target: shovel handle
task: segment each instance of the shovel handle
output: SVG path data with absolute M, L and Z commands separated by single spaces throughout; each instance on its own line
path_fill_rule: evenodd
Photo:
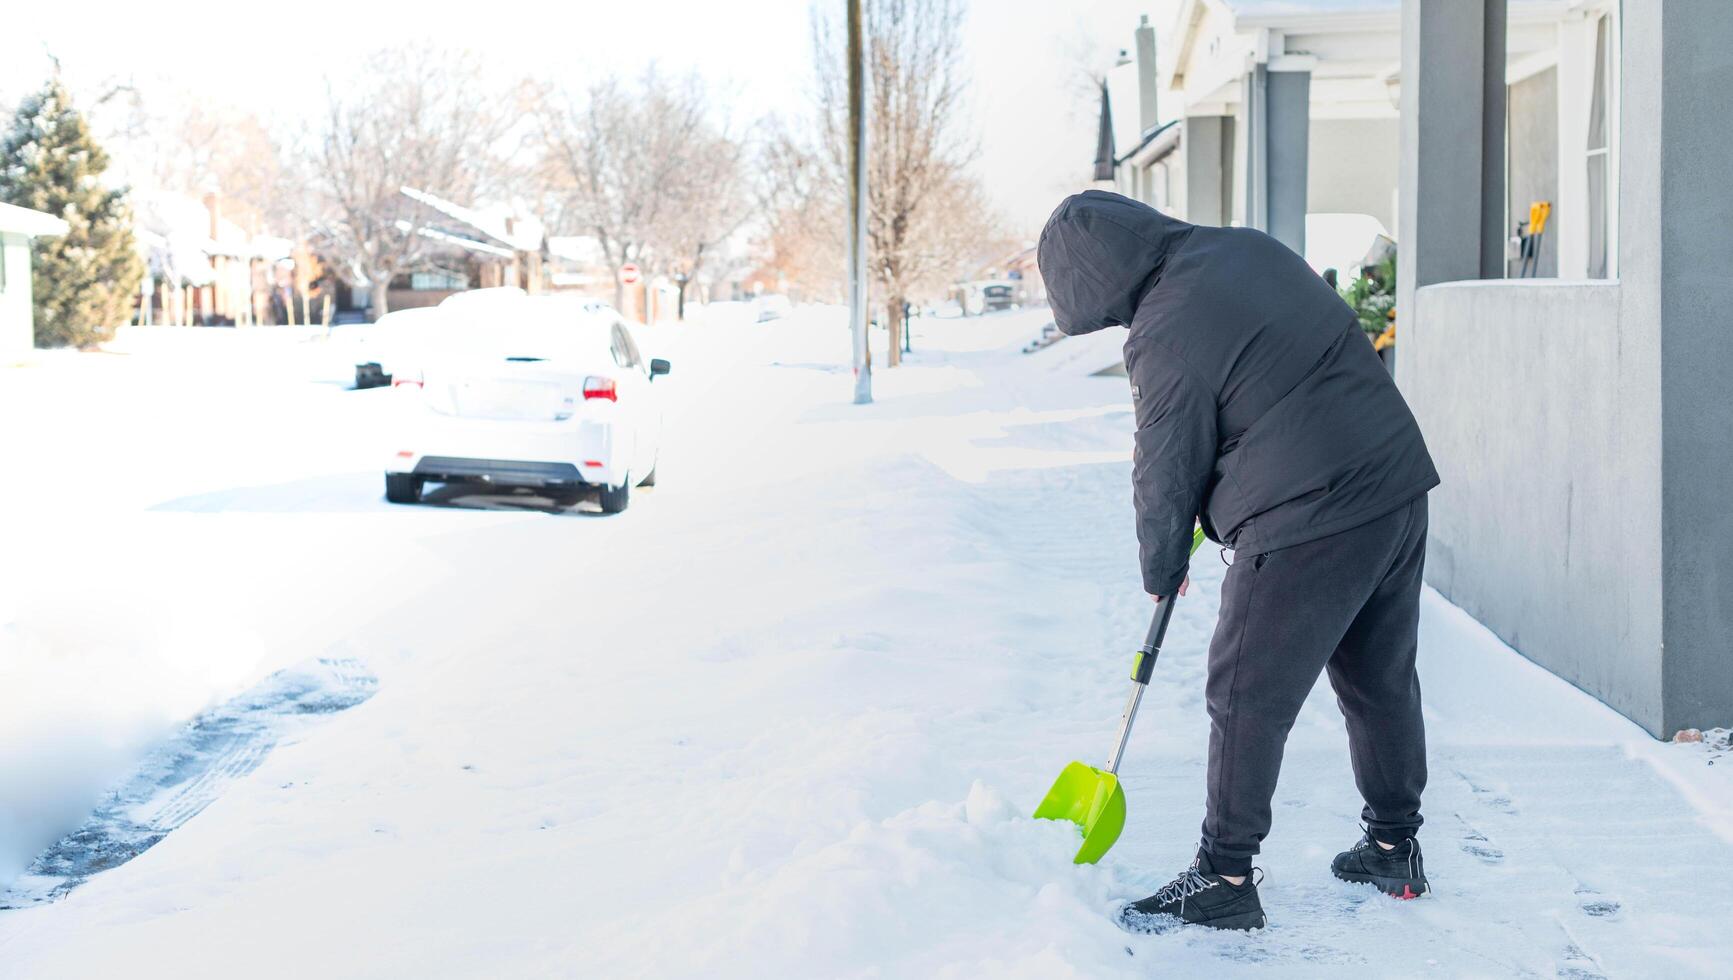
M 1172 615 L 1175 596 L 1168 596 L 1158 601 L 1158 610 L 1153 618 L 1146 641 L 1137 652 L 1131 677 L 1133 684 L 1123 712 L 1115 746 L 1107 767 L 1108 772 L 1117 773 L 1144 690 L 1151 676 L 1161 643 Z
M 1153 617 L 1144 643 L 1136 652 L 1131 678 L 1133 685 L 1124 709 L 1115 746 L 1107 767 L 1109 773 L 1117 773 L 1144 690 L 1149 681 L 1173 612 L 1176 595 L 1169 595 L 1157 601 L 1157 610 Z M 1205 537 L 1200 528 L 1194 532 L 1191 553 L 1195 554 Z

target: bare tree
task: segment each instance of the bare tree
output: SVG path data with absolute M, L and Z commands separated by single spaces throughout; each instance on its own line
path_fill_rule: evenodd
M 753 213 L 747 174 L 747 151 L 744 143 L 721 131 L 699 137 L 673 190 L 681 200 L 654 229 L 652 244 L 659 260 L 655 268 L 676 276 L 683 310 L 687 285 L 705 270 L 719 266 L 723 247 Z
M 1018 240 L 1007 232 L 996 209 L 987 201 L 985 193 L 977 180 L 961 178 L 940 183 L 930 194 L 926 205 L 912 216 L 905 244 L 905 267 L 909 275 L 906 298 L 941 295 L 959 281 L 971 279 L 1018 249 Z
M 833 172 L 830 158 L 820 149 L 808 144 L 782 121 L 773 119 L 765 124 L 753 168 L 758 177 L 754 191 L 759 224 L 757 246 L 764 264 L 782 276 L 796 292 L 833 301 L 844 295 L 846 189 L 842 176 Z
M 869 83 L 869 235 L 871 267 L 881 289 L 891 333 L 890 366 L 899 364 L 903 305 L 916 287 L 957 263 L 956 242 L 979 228 L 981 215 L 947 210 L 961 203 L 980 204 L 966 170 L 976 151 L 964 125 L 961 35 L 966 12 L 960 0 L 868 0 L 865 4 Z M 838 172 L 846 167 L 846 67 L 835 53 L 841 50 L 835 23 L 826 16 L 814 16 L 814 45 L 823 142 Z
M 580 94 L 545 91 L 535 108 L 545 165 L 542 175 L 560 198 L 558 226 L 595 237 L 614 275 L 616 306 L 624 302 L 620 267 L 633 262 L 654 271 L 695 276 L 722 241 L 734 233 L 749 213 L 742 142 L 730 133 L 701 78 L 695 74 L 671 78 L 652 65 L 634 82 L 610 75 Z
M 506 99 L 489 91 L 474 55 L 419 47 L 398 47 L 377 53 L 360 79 L 341 85 L 327 78 L 327 104 L 323 123 L 302 155 L 309 177 L 307 193 L 298 206 L 320 251 L 333 260 L 334 271 L 353 286 L 363 277 L 370 286 L 374 316 L 387 312 L 389 283 L 397 275 L 428 267 L 438 245 L 422 233 L 425 210 L 401 193 L 405 186 L 461 201 L 473 200 L 488 188 L 496 149 L 512 114 L 500 110 Z
M 285 188 L 294 178 L 285 170 L 283 149 L 270 127 L 253 110 L 189 99 L 156 123 L 161 136 L 153 142 L 150 164 L 154 186 L 190 195 L 215 190 L 223 196 L 224 215 L 252 234 L 293 224 L 296 216 L 286 206 Z

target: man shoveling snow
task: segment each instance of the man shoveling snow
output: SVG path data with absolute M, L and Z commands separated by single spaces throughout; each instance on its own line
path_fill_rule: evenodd
M 1194 522 L 1237 556 L 1224 581 L 1220 617 L 1208 655 L 1207 702 L 1211 722 L 1206 813 L 1196 860 L 1169 885 L 1125 910 L 1128 925 L 1155 925 L 1161 916 L 1224 928 L 1257 928 L 1265 922 L 1251 863 L 1271 825 L 1271 805 L 1287 735 L 1319 673 L 1327 671 L 1347 723 L 1353 769 L 1364 803 L 1362 840 L 1333 861 L 1333 874 L 1408 899 L 1428 890 L 1416 835 L 1427 766 L 1416 660 L 1419 599 L 1427 524 L 1426 493 L 1440 482 L 1411 413 L 1342 299 L 1291 250 L 1255 229 L 1192 226 L 1117 194 L 1089 190 L 1063 201 L 1042 232 L 1038 255 L 1058 329 L 1071 336 L 1118 325 L 1130 328 L 1124 354 L 1135 410 L 1134 498 L 1144 588 L 1157 599 L 1186 593 Z

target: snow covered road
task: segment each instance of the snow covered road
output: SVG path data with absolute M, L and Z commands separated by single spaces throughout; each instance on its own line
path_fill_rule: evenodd
M 1733 963 L 1725 911 L 1733 906 L 1733 781 L 1705 748 L 1663 745 L 1509 650 L 1438 596 L 1427 596 L 1421 649 L 1432 767 L 1423 838 L 1435 895 L 1400 904 L 1329 876 L 1329 857 L 1359 834 L 1342 724 L 1326 685 L 1314 692 L 1293 732 L 1263 865 L 1270 927 L 1258 934 L 1127 936 L 1110 921 L 1116 904 L 1146 894 L 1189 861 L 1201 817 L 1205 731 L 1202 670 L 1223 565 L 1201 551 L 1122 768 L 1131 808 L 1124 838 L 1098 867 L 1071 866 L 1072 832 L 1025 816 L 1065 761 L 1106 753 L 1150 605 L 1137 586 L 1129 506 L 1129 408 L 1124 379 L 1091 377 L 1080 340 L 1025 357 L 1014 352 L 1041 322 L 1029 313 L 924 325 L 912 365 L 878 375 L 876 405 L 850 406 L 846 333 L 819 311 L 778 324 L 689 326 L 664 338 L 676 404 L 660 482 L 617 518 L 515 498 L 443 498 L 445 507 L 383 504 L 377 462 L 391 395 L 317 383 L 316 345 L 221 350 L 198 372 L 161 352 L 71 356 L 0 373 L 0 413 L 39 421 L 0 432 L 0 458 L 26 462 L 0 494 L 0 700 L 0 886 L 96 808 L 103 793 L 194 715 L 309 657 L 361 664 L 378 685 L 363 703 L 289 733 L 157 845 L 48 904 L 0 912 L 0 978 L 103 976 L 1089 976 L 1270 973 L 1299 976 L 1717 976 Z

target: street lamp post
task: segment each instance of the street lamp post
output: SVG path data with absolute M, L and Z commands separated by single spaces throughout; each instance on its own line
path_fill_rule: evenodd
M 859 404 L 871 403 L 871 362 L 867 328 L 866 208 L 868 204 L 865 156 L 866 148 L 866 121 L 864 100 L 865 58 L 861 0 L 845 0 L 847 7 L 850 201 L 849 255 L 850 323 L 853 340 L 853 361 L 855 382 L 854 403 Z

